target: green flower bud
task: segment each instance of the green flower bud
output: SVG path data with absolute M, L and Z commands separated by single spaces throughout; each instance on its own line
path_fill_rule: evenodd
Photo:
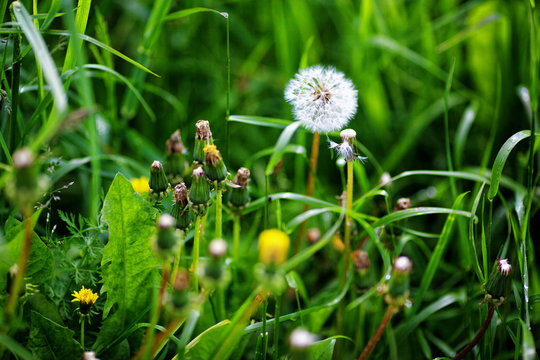
M 154 161 L 151 166 L 151 174 L 149 184 L 150 190 L 150 194 L 156 194 L 160 197 L 164 197 L 169 185 L 162 165 L 159 161 Z
M 182 176 L 187 166 L 184 154 L 185 154 L 185 149 L 180 136 L 180 131 L 176 130 L 166 142 L 167 152 L 164 165 L 165 171 L 170 182 L 174 185 L 179 184 L 182 180 Z
M 180 268 L 175 275 L 173 282 L 173 292 L 171 301 L 173 309 L 177 311 L 184 309 L 188 305 L 190 300 L 189 293 L 189 276 L 188 271 L 184 268 Z
M 172 214 L 176 221 L 176 228 L 183 230 L 189 228 L 193 221 L 193 215 L 191 209 L 189 205 L 188 196 L 188 192 L 185 184 L 186 183 L 182 182 L 174 187 L 174 195 L 175 201 L 172 210 Z
M 200 163 L 204 163 L 206 156 L 204 152 L 204 147 L 208 145 L 212 145 L 213 141 L 212 134 L 210 130 L 209 122 L 205 120 L 200 120 L 195 124 L 196 128 L 195 145 L 194 149 L 193 156 L 194 161 Z
M 388 286 L 388 296 L 385 300 L 388 302 L 398 306 L 403 305 L 409 294 L 409 274 L 412 268 L 412 263 L 407 256 L 401 256 L 396 258 L 394 262 L 390 280 Z
M 490 301 L 497 302 L 502 302 L 508 291 L 511 283 L 511 279 L 512 267 L 508 260 L 509 259 L 496 259 L 496 265 L 493 270 L 488 279 L 488 281 L 485 287 L 486 298 Z
M 224 257 L 227 252 L 227 244 L 224 239 L 219 238 L 211 241 L 208 248 L 208 252 L 210 257 L 201 269 L 201 277 L 203 282 L 207 288 L 213 288 L 217 287 L 224 288 L 228 283 L 230 279 L 230 275 L 226 268 L 224 261 Z
M 229 206 L 234 209 L 239 210 L 243 209 L 249 204 L 250 200 L 249 191 L 248 187 L 247 187 L 250 175 L 250 171 L 246 168 L 240 168 L 237 173 L 233 181 L 238 187 L 231 187 L 229 198 Z
M 167 255 L 170 253 L 174 252 L 174 250 L 178 244 L 178 238 L 175 232 L 175 219 L 171 215 L 167 214 L 163 214 L 159 217 L 158 224 L 158 232 L 156 240 L 156 245 L 158 252 L 163 253 L 163 255 Z
M 210 189 L 203 170 L 201 166 L 194 168 L 192 175 L 192 184 L 191 188 L 189 192 L 189 200 L 192 206 L 194 212 L 199 215 L 204 215 L 209 204 L 210 196 Z
M 215 145 L 206 145 L 203 150 L 205 154 L 205 172 L 208 179 L 212 182 L 221 182 L 225 180 L 227 175 L 227 169 L 224 163 L 221 155 L 219 151 Z

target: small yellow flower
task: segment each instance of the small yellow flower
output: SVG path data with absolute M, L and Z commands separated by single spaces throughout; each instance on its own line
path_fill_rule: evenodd
M 203 150 L 206 155 L 206 162 L 213 164 L 217 163 L 218 161 L 222 160 L 221 154 L 220 153 L 216 146 L 217 145 L 209 145 L 211 144 L 204 146 Z
M 131 185 L 132 185 L 134 190 L 140 194 L 144 193 L 149 191 L 149 179 L 145 177 L 140 177 L 138 178 L 134 178 L 130 180 Z
M 84 285 L 80 291 L 74 291 L 72 295 L 74 298 L 71 302 L 79 302 L 79 309 L 82 314 L 87 314 L 92 306 L 95 304 L 99 296 L 90 289 L 86 289 Z
M 272 263 L 278 265 L 282 263 L 286 260 L 287 254 L 290 244 L 290 240 L 288 235 L 282 231 L 277 229 L 270 229 L 262 232 L 259 236 L 259 260 L 263 263 L 267 265 Z

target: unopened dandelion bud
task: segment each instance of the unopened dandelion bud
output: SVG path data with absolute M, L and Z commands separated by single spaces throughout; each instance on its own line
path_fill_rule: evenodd
M 220 182 L 224 181 L 227 175 L 227 169 L 224 163 L 221 155 L 219 151 L 215 145 L 206 145 L 203 149 L 205 156 L 205 165 L 204 170 L 208 179 L 212 182 Z
M 387 187 L 391 185 L 392 181 L 392 177 L 391 176 L 388 172 L 384 172 L 381 176 L 379 180 L 379 185 Z
M 389 298 L 386 300 L 402 304 L 407 297 L 408 297 L 409 275 L 413 265 L 409 258 L 405 256 L 401 256 L 396 258 L 393 265 L 390 281 L 388 285 L 388 290 Z
M 353 251 L 351 255 L 353 262 L 354 267 L 361 272 L 365 272 L 370 266 L 370 262 L 368 253 L 364 250 L 360 249 L 356 249 L 358 250 Z
M 289 343 L 291 347 L 295 350 L 302 350 L 314 344 L 317 340 L 316 336 L 305 329 L 301 328 L 297 328 L 290 334 L 289 339 Z
M 237 187 L 231 187 L 229 194 L 229 206 L 236 210 L 240 210 L 244 208 L 249 204 L 250 200 L 248 185 L 250 174 L 249 169 L 241 167 L 238 171 L 233 181 Z
M 173 284 L 172 305 L 175 310 L 180 310 L 184 308 L 189 302 L 189 292 L 188 292 L 190 284 L 189 273 L 185 268 L 179 268 L 177 272 L 173 281 Z
M 321 233 L 319 229 L 317 228 L 311 228 L 307 230 L 306 235 L 306 236 L 308 243 L 313 244 L 319 241 L 320 239 Z
M 222 258 L 227 252 L 227 242 L 223 239 L 219 238 L 211 241 L 209 245 L 208 251 L 210 256 L 216 259 Z
M 494 302 L 499 302 L 503 300 L 508 290 L 511 283 L 511 279 L 512 267 L 508 260 L 509 259 L 496 259 L 496 265 L 493 270 L 488 279 L 487 285 L 485 287 L 486 298 L 487 298 Z
M 187 164 L 184 157 L 185 149 L 180 136 L 180 131 L 176 130 L 166 142 L 167 152 L 164 165 L 165 171 L 170 182 L 174 185 L 180 182 L 186 168 Z
M 12 202 L 16 204 L 24 211 L 30 210 L 32 206 L 46 190 L 48 186 L 48 178 L 45 176 L 40 176 L 33 152 L 27 148 L 22 148 L 13 153 L 13 180 L 8 182 L 6 186 L 6 195 Z
M 201 216 L 205 214 L 209 203 L 210 197 L 210 188 L 206 179 L 205 174 L 201 166 L 197 166 L 193 171 L 192 176 L 192 183 L 191 188 L 189 192 L 189 200 L 191 204 L 193 211 L 197 214 Z
M 177 243 L 177 237 L 175 233 L 175 218 L 168 214 L 163 214 L 159 217 L 158 224 L 158 231 L 156 244 L 157 248 L 160 252 L 168 252 L 172 250 L 176 247 Z
M 152 194 L 156 194 L 160 197 L 164 196 L 167 190 L 169 185 L 162 164 L 156 160 L 151 165 L 151 174 L 149 183 L 150 193 Z
M 282 231 L 277 229 L 271 229 L 265 230 L 259 235 L 258 249 L 259 247 L 259 261 L 267 265 L 273 264 L 274 265 L 278 265 L 282 263 L 286 260 L 290 244 L 290 239 L 288 235 Z
M 186 183 L 182 182 L 174 187 L 174 202 L 171 214 L 176 220 L 176 227 L 181 230 L 189 228 L 193 221 L 193 215 L 191 209 L 189 205 L 188 196 L 188 192 L 185 184 Z
M 332 239 L 332 242 L 333 248 L 339 252 L 343 252 L 345 247 L 345 246 L 342 239 L 341 239 L 339 235 L 334 235 Z
M 196 129 L 195 144 L 194 148 L 193 157 L 194 161 L 200 163 L 204 163 L 206 156 L 204 152 L 204 146 L 213 144 L 212 134 L 210 130 L 209 122 L 205 120 L 199 120 L 196 124 Z
M 397 200 L 394 210 L 394 212 L 409 209 L 411 208 L 411 202 L 410 198 L 401 198 Z

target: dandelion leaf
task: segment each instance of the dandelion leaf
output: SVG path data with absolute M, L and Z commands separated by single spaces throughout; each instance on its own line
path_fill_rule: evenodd
M 225 320 L 209 328 L 200 334 L 187 345 L 185 357 L 186 360 L 202 360 L 209 359 L 214 351 L 220 343 L 221 338 L 229 329 L 230 320 Z
M 46 360 L 51 359 L 78 359 L 81 357 L 83 350 L 78 342 L 74 338 L 74 332 L 66 327 L 58 324 L 36 312 L 32 310 L 31 318 L 30 334 L 28 344 L 28 348 L 32 353 L 36 359 Z
M 334 347 L 337 340 L 333 338 L 329 338 L 324 340 L 319 341 L 308 347 L 306 359 L 311 360 L 331 360 L 333 355 Z
M 109 226 L 109 239 L 103 250 L 102 267 L 102 278 L 103 284 L 102 293 L 106 293 L 107 298 L 103 311 L 104 321 L 100 330 L 94 349 L 98 354 L 108 349 L 108 345 L 116 341 L 126 329 L 134 325 L 133 320 L 138 318 L 148 306 L 148 299 L 151 298 L 153 284 L 159 284 L 157 268 L 158 262 L 152 251 L 150 241 L 155 225 L 155 211 L 151 204 L 134 191 L 131 185 L 123 175 L 117 174 L 111 185 L 105 198 L 102 213 L 103 221 Z
M 23 247 L 24 242 L 25 224 L 13 218 L 6 220 L 5 229 L 6 233 L 3 242 L 0 243 L 0 292 L 4 290 L 6 286 L 7 274 L 9 270 L 13 265 L 17 264 Z M 44 284 L 50 281 L 53 275 L 54 267 L 54 259 L 53 255 L 47 246 L 42 241 L 36 233 L 32 232 L 32 246 L 29 256 L 25 278 L 27 282 L 36 285 Z M 34 214 L 30 220 L 34 226 L 40 214 L 40 210 Z

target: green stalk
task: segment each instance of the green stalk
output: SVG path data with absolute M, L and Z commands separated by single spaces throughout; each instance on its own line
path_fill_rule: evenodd
M 277 360 L 278 359 L 279 347 L 279 324 L 280 310 L 282 298 L 282 295 L 278 295 L 280 296 L 276 296 L 275 313 L 274 335 L 273 360 Z
M 181 242 L 181 244 L 178 248 L 177 252 L 175 255 L 173 263 L 173 268 L 171 274 L 171 282 L 174 282 L 174 280 L 178 271 L 183 244 L 185 237 L 185 232 L 182 230 L 180 230 L 180 235 L 179 242 Z
M 344 246 L 345 244 L 344 253 L 344 261 L 343 270 L 341 278 L 341 287 L 346 283 L 348 268 L 349 270 L 349 261 L 351 249 L 351 233 L 352 223 L 350 213 L 352 210 L 353 188 L 353 162 L 348 160 L 347 165 L 347 180 L 346 203 L 346 207 L 347 211 L 345 217 L 345 225 Z
M 11 152 L 16 148 L 20 138 L 17 138 L 17 135 L 22 136 L 18 131 L 18 122 L 17 118 L 18 110 L 19 93 L 20 73 L 20 69 L 21 65 L 19 57 L 20 56 L 21 36 L 19 33 L 13 34 L 12 33 L 13 39 L 12 73 L 11 90 L 11 111 L 9 125 L 8 139 L 7 143 Z
M 393 305 L 388 305 L 387 310 L 376 332 L 370 340 L 357 360 L 363 360 L 367 359 L 373 349 L 379 340 L 383 333 L 390 320 L 396 309 Z
M 81 326 L 81 332 L 80 336 L 81 342 L 81 346 L 84 352 L 85 350 L 84 336 L 85 322 L 85 317 L 82 317 Z
M 43 76 L 41 68 L 39 61 L 39 60 L 36 56 L 35 60 L 36 64 L 36 70 L 38 81 L 38 93 L 40 102 L 43 100 L 44 96 L 44 83 Z M 33 15 L 37 15 L 38 13 L 37 0 L 33 0 L 32 3 L 33 11 Z M 41 116 L 42 118 L 42 122 L 43 126 L 46 123 L 47 119 L 45 112 L 42 112 Z M 40 26 L 38 18 L 34 18 L 34 24 L 38 30 Z
M 240 221 L 240 216 L 236 214 L 233 218 L 233 259 L 235 264 L 237 264 L 239 255 L 239 246 L 240 228 L 241 230 Z
M 268 341 L 267 340 L 267 321 L 266 317 L 268 302 L 266 296 L 263 302 L 263 309 L 262 320 L 263 324 L 262 327 L 263 347 L 263 360 L 266 359 Z
M 214 238 L 221 238 L 222 236 L 222 191 L 223 191 L 219 186 L 216 191 L 216 215 L 215 234 Z
M 197 275 L 199 260 L 199 251 L 201 232 L 202 232 L 201 225 L 201 216 L 197 214 L 195 226 L 194 241 L 192 255 L 193 268 L 192 279 L 193 290 L 198 293 L 198 275 Z

